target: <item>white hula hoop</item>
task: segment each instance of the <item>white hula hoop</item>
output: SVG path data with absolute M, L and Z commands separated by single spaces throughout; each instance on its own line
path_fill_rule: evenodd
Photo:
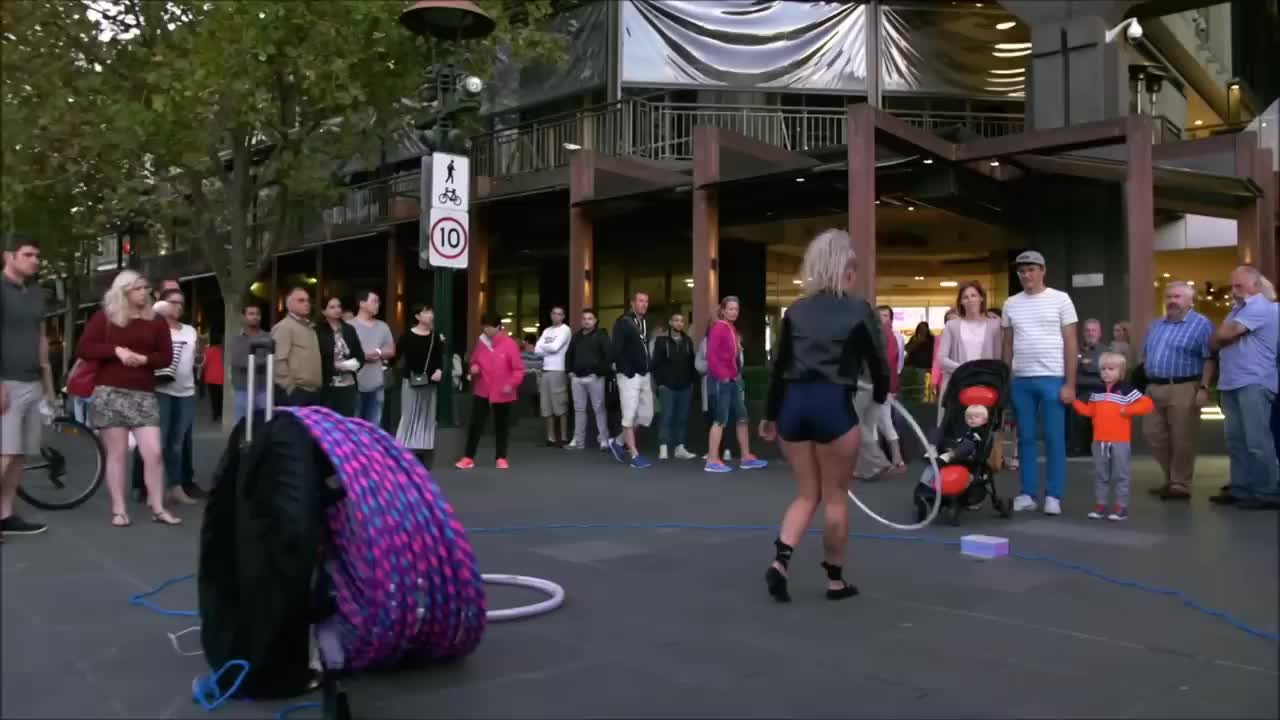
M 533 604 L 511 608 L 487 611 L 486 618 L 488 622 L 497 622 L 510 621 L 528 618 L 548 613 L 560 607 L 564 603 L 565 592 L 562 586 L 551 581 L 535 577 L 503 574 L 482 574 L 482 579 L 485 583 L 521 587 L 539 591 L 549 596 L 546 600 Z
M 848 490 L 848 495 L 852 502 L 871 518 L 888 527 L 903 531 L 912 531 L 922 529 L 931 524 L 940 511 L 942 494 L 937 488 L 937 482 L 936 478 L 940 478 L 940 471 L 936 461 L 936 451 L 930 444 L 926 435 L 908 411 L 895 399 L 890 398 L 885 407 L 886 411 L 890 411 L 895 408 L 903 415 L 909 425 L 917 434 L 926 450 L 926 457 L 933 468 L 935 480 L 935 496 L 933 505 L 929 513 L 922 522 L 911 524 L 901 524 L 890 521 L 880 516 L 865 505 L 855 494 L 852 489 Z M 859 382 L 859 390 L 870 392 L 873 388 L 868 384 Z

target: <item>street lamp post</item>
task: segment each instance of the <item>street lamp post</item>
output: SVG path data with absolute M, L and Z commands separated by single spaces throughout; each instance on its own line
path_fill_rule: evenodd
M 470 0 L 419 0 L 401 12 L 400 21 L 405 28 L 426 40 L 431 47 L 429 77 L 420 92 L 424 110 L 416 125 L 421 130 L 423 143 L 432 152 L 465 152 L 466 139 L 453 120 L 459 113 L 479 107 L 474 98 L 484 86 L 478 78 L 465 76 L 452 62 L 441 62 L 436 58 L 438 46 L 447 43 L 484 38 L 491 34 L 495 26 L 494 20 Z M 433 276 L 433 306 L 435 310 L 436 331 L 448 339 L 465 354 L 465 340 L 459 344 L 453 325 L 454 268 L 435 268 Z M 437 387 L 437 423 L 446 427 L 456 426 L 451 378 L 447 376 Z M 423 163 L 422 194 L 420 198 L 420 238 L 426 238 L 429 231 L 427 217 L 430 206 L 430 176 L 427 163 Z M 420 242 L 420 264 L 426 270 L 426 246 Z

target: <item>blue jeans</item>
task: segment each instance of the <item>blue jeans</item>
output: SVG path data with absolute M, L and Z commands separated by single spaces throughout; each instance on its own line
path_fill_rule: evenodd
M 1221 405 L 1225 420 L 1225 439 L 1229 462 L 1230 493 L 1237 499 L 1280 500 L 1280 469 L 1277 465 L 1277 454 L 1274 437 L 1271 432 L 1270 423 L 1275 394 L 1261 385 L 1250 385 L 1245 387 L 1221 392 Z
M 195 397 L 175 397 L 161 393 L 156 393 L 159 405 L 161 438 L 166 487 L 176 487 L 184 483 L 184 446 L 192 426 L 195 401 Z
M 692 386 L 676 389 L 664 386 L 659 386 L 659 401 L 661 408 L 658 426 L 659 444 L 664 446 L 669 445 L 683 445 L 687 431 L 688 414 L 691 401 Z
M 233 406 L 234 418 L 233 425 L 238 423 L 245 417 L 247 410 L 247 403 L 248 397 L 246 389 L 241 389 L 237 388 L 233 390 Z M 254 405 L 256 411 L 264 411 L 266 402 L 266 394 L 265 389 L 259 389 L 255 394 Z
M 385 388 L 381 388 L 371 391 L 360 391 L 359 398 L 358 416 L 368 422 L 381 427 L 385 396 Z
M 1021 494 L 1036 498 L 1039 489 L 1037 433 L 1038 425 L 1042 430 L 1046 454 L 1047 471 L 1044 496 L 1061 499 L 1064 491 L 1066 462 L 1065 407 L 1061 402 L 1059 394 L 1064 384 L 1064 377 L 1017 377 L 1012 380 L 1011 396 L 1016 419 L 1020 460 Z

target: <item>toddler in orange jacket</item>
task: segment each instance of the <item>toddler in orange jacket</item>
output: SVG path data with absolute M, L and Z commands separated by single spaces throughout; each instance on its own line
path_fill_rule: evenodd
M 1092 418 L 1093 435 L 1092 452 L 1095 469 L 1095 509 L 1087 515 L 1093 519 L 1106 518 L 1113 521 L 1126 520 L 1130 486 L 1129 467 L 1132 417 L 1151 413 L 1155 409 L 1152 400 L 1131 386 L 1121 382 L 1125 374 L 1127 363 L 1125 356 L 1118 353 L 1102 353 L 1099 363 L 1105 390 L 1091 394 L 1087 402 L 1074 401 L 1073 406 L 1078 414 Z M 1111 486 L 1115 488 L 1115 502 L 1111 513 L 1107 516 L 1106 509 Z

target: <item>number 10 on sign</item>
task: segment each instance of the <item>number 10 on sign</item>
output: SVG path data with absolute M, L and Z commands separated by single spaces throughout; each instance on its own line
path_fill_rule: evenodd
M 469 218 L 467 212 L 434 208 L 430 210 L 427 231 L 429 235 L 429 252 L 428 261 L 431 266 L 464 269 L 468 267 L 469 244 Z

